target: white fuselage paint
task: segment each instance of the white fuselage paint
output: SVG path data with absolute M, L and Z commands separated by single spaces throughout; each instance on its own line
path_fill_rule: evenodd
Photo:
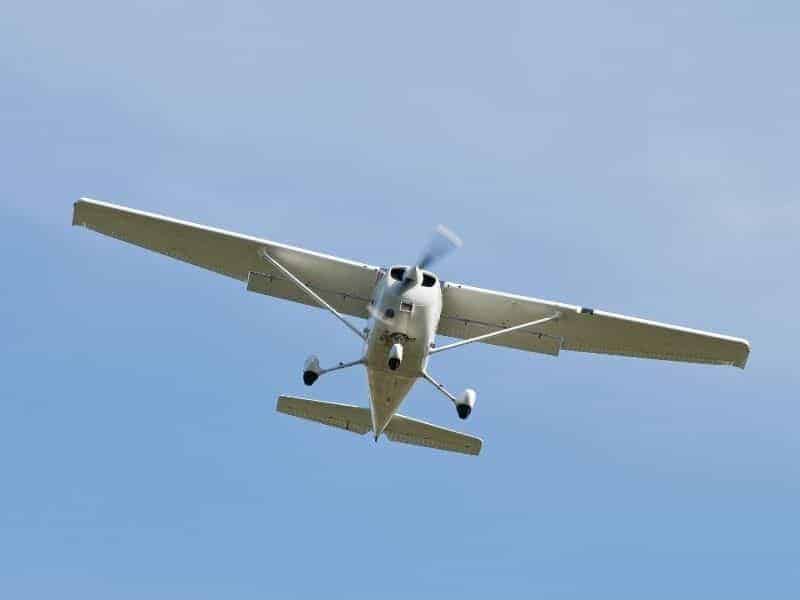
M 398 280 L 391 276 L 391 269 L 377 282 L 371 303 L 372 316 L 369 320 L 365 354 L 370 396 L 370 405 L 374 436 L 380 435 L 412 387 L 427 365 L 429 351 L 433 344 L 442 308 L 442 292 L 439 280 L 435 278 L 433 285 L 428 287 L 422 285 L 422 270 L 418 271 L 415 280 Z M 403 359 L 397 370 L 391 370 L 388 365 L 389 352 L 395 342 L 403 345 Z

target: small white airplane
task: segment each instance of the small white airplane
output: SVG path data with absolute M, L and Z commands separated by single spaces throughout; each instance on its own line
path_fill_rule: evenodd
M 563 350 L 744 367 L 751 348 L 746 340 L 619 315 L 593 309 L 493 291 L 442 281 L 426 268 L 461 241 L 441 225 L 433 244 L 416 264 L 383 268 L 81 197 L 75 204 L 72 223 L 245 282 L 250 291 L 324 308 L 361 339 L 365 347 L 360 359 L 323 369 L 315 355 L 306 359 L 301 376 L 310 387 L 321 375 L 362 364 L 366 367 L 371 407 L 367 408 L 282 395 L 277 400 L 277 411 L 361 434 L 372 432 L 375 440 L 383 433 L 392 441 L 475 455 L 481 451 L 482 439 L 397 414 L 398 408 L 418 378 L 424 378 L 453 403 L 461 420 L 468 418 L 476 402 L 476 391 L 467 389 L 457 397 L 431 376 L 427 368 L 430 356 L 478 341 L 556 356 Z M 368 319 L 363 330 L 349 321 L 344 315 Z M 444 345 L 435 345 L 436 334 L 460 339 Z

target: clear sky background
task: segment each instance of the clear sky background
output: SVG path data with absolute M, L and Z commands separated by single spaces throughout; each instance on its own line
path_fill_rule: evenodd
M 4 281 L 0 290 L 0 595 L 7 598 L 312 598 L 325 594 L 385 598 L 431 597 L 664 598 L 797 598 L 800 593 L 800 400 L 798 303 L 800 104 L 800 10 L 795 2 L 430 3 L 102 2 L 75 1 L 6 4 L 0 21 L 0 251 Z M 442 278 L 745 337 L 753 347 L 747 370 L 565 353 L 555 358 L 476 344 L 435 358 L 432 370 L 450 388 L 479 390 L 474 416 L 463 425 L 448 402 L 422 383 L 413 390 L 402 412 L 484 437 L 484 454 L 477 459 L 370 440 L 274 413 L 278 393 L 308 393 L 299 378 L 303 359 L 314 351 L 326 363 L 356 358 L 360 345 L 340 324 L 319 310 L 246 293 L 243 284 L 70 226 L 72 204 L 81 194 L 381 265 L 414 260 L 436 224 L 445 223 L 464 237 L 464 247 L 438 267 Z M 311 391 L 321 400 L 368 404 L 365 373 L 356 369 L 323 378 Z

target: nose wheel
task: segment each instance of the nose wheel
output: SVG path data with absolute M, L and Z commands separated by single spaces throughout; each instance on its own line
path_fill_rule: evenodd
M 388 365 L 389 369 L 393 371 L 397 370 L 400 366 L 403 359 L 403 348 L 402 344 L 398 343 L 394 343 L 390 349 L 388 361 Z

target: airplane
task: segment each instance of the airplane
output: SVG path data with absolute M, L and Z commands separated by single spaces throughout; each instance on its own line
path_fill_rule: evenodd
M 369 408 L 280 394 L 276 411 L 360 434 L 372 433 L 375 442 L 383 434 L 391 441 L 477 456 L 483 445 L 482 439 L 401 415 L 397 411 L 416 381 L 422 378 L 453 403 L 460 420 L 469 417 L 476 403 L 476 391 L 468 388 L 456 397 L 429 373 L 428 364 L 431 357 L 478 341 L 557 357 L 562 350 L 697 363 L 745 367 L 751 350 L 747 340 L 620 315 L 585 307 L 494 291 L 442 280 L 428 267 L 462 243 L 455 234 L 440 225 L 433 242 L 416 264 L 380 267 L 83 197 L 74 203 L 73 224 L 245 282 L 247 291 L 323 308 L 360 339 L 364 349 L 359 359 L 324 368 L 313 354 L 303 362 L 302 381 L 311 387 L 322 375 L 360 365 L 366 368 L 369 392 Z M 438 346 L 437 334 L 459 340 Z M 366 327 L 356 326 L 347 316 L 366 319 Z

